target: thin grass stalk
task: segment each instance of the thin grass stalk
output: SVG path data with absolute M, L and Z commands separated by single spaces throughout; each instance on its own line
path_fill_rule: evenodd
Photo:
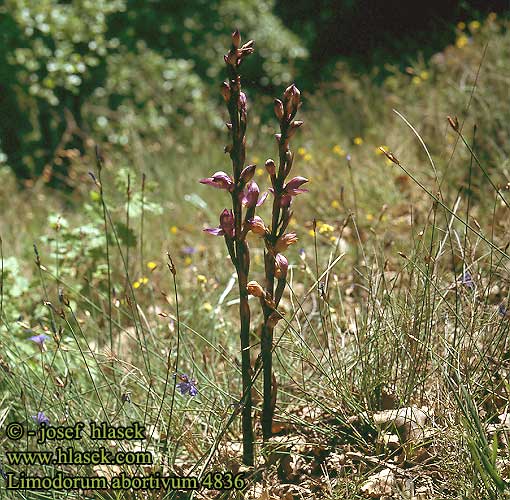
M 171 257 L 169 252 L 167 252 L 168 263 L 167 264 L 169 270 L 172 275 L 173 280 L 174 294 L 176 305 L 177 336 L 176 353 L 174 368 L 174 375 L 177 376 L 179 363 L 180 345 L 181 332 L 180 331 L 180 320 L 179 299 L 176 276 L 177 272 L 176 267 Z M 167 390 L 170 370 L 170 361 L 171 351 L 169 351 L 167 359 L 166 375 L 164 387 L 164 391 L 162 396 L 161 405 L 158 411 L 156 422 L 159 420 Z M 167 435 L 171 436 L 171 427 L 175 400 L 176 384 L 174 384 L 172 391 L 171 401 L 167 427 Z M 163 451 L 163 455 L 167 452 L 170 439 L 166 439 Z
M 112 292 L 111 271 L 110 252 L 108 230 L 108 224 L 106 212 L 106 207 L 101 176 L 103 165 L 103 160 L 98 146 L 96 145 L 95 150 L 97 173 L 98 171 L 98 183 L 100 198 L 102 206 L 105 237 L 105 247 L 106 253 L 107 275 L 108 297 L 108 320 L 110 344 L 110 348 L 113 352 L 114 347 L 113 342 L 112 311 Z M 115 374 L 113 364 L 112 360 L 112 373 Z M 57 272 L 57 280 L 58 278 L 58 270 Z

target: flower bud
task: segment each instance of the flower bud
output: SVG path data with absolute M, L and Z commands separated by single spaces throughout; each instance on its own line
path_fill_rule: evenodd
M 231 90 L 229 85 L 227 82 L 223 82 L 221 89 L 221 93 L 226 103 L 227 102 L 230 100 L 231 94 Z
M 241 112 L 246 113 L 247 109 L 247 99 L 245 94 L 243 93 L 245 92 L 240 92 L 239 97 L 239 108 Z
M 283 94 L 284 101 L 289 101 L 291 98 L 294 91 L 295 86 L 296 85 L 292 84 L 291 85 L 287 87 Z
M 261 298 L 265 297 L 265 292 L 261 285 L 256 281 L 252 281 L 248 282 L 247 287 L 248 294 L 256 297 Z
M 246 166 L 242 171 L 240 175 L 240 181 L 244 184 L 248 183 L 253 177 L 255 172 L 256 167 L 255 163 L 250 165 Z
M 220 215 L 220 225 L 221 229 L 225 232 L 225 234 L 231 237 L 234 237 L 235 227 L 235 223 L 234 216 L 232 210 L 224 209 Z
M 231 65 L 232 66 L 236 64 L 237 62 L 238 57 L 236 53 L 236 51 L 229 51 L 228 54 L 224 55 L 224 61 L 225 61 L 227 65 Z
M 286 258 L 286 257 L 279 253 L 276 255 L 275 262 L 275 277 L 278 279 L 285 278 L 287 273 L 288 267 L 288 262 Z
M 246 191 L 242 199 L 242 204 L 250 208 L 256 206 L 259 198 L 260 190 L 256 182 L 252 181 L 247 185 Z
M 267 161 L 266 159 L 265 166 L 267 171 L 270 176 L 274 176 L 276 173 L 276 166 L 273 159 L 268 159 Z
M 285 91 L 283 95 L 284 101 L 284 106 L 285 112 L 289 115 L 296 112 L 299 106 L 300 100 L 300 92 L 294 84 L 291 84 Z
M 303 125 L 303 121 L 298 120 L 291 122 L 290 130 L 292 133 Z
M 276 116 L 278 120 L 281 120 L 282 119 L 284 114 L 284 110 L 282 101 L 278 99 L 274 99 L 274 111 Z
M 232 44 L 235 49 L 238 49 L 240 45 L 241 41 L 241 37 L 240 33 L 238 29 L 236 29 L 232 34 Z
M 300 92 L 294 84 L 294 90 L 291 101 L 294 108 L 297 112 L 297 110 L 300 104 Z

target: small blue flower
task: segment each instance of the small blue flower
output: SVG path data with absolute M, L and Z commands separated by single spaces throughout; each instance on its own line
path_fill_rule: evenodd
M 508 309 L 503 305 L 505 304 L 501 303 L 498 308 L 498 312 L 501 316 L 506 317 L 508 316 Z
M 182 250 L 185 255 L 192 255 L 196 253 L 196 248 L 192 246 L 185 246 Z
M 29 338 L 29 340 L 30 340 L 36 343 L 41 347 L 42 347 L 44 343 L 49 337 L 48 335 L 43 334 L 39 334 Z
M 194 379 L 190 379 L 186 374 L 176 375 L 179 380 L 177 384 L 177 388 L 178 388 L 182 395 L 188 394 L 191 396 L 196 396 L 198 392 L 196 385 L 196 381 Z
M 475 285 L 471 275 L 467 270 L 462 276 L 461 281 L 461 283 L 471 290 L 473 290 L 475 289 Z
M 45 424 L 49 425 L 50 423 L 50 421 L 48 417 L 41 411 L 40 411 L 36 414 L 38 415 L 33 415 L 32 417 L 37 424 L 40 425 L 44 423 Z

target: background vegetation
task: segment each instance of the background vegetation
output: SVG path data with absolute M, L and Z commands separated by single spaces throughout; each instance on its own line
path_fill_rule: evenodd
M 508 447 L 508 237 L 510 34 L 504 13 L 474 11 L 461 6 L 441 14 L 444 21 L 423 25 L 423 34 L 374 52 L 378 37 L 356 52 L 355 41 L 339 42 L 332 19 L 370 19 L 362 29 L 369 31 L 374 19 L 361 2 L 321 2 L 317 17 L 307 11 L 309 2 L 186 2 L 7 0 L 0 7 L 0 228 L 2 255 L 0 315 L 0 426 L 15 420 L 34 426 L 31 416 L 42 410 L 54 425 L 107 418 L 118 426 L 141 420 L 151 429 L 151 439 L 143 443 L 156 457 L 153 468 L 67 466 L 66 472 L 73 475 L 162 472 L 197 475 L 213 468 L 240 470 L 239 423 L 224 427 L 240 396 L 236 293 L 223 243 L 204 234 L 201 228 L 215 226 L 224 201 L 197 179 L 228 168 L 223 124 L 227 117 L 218 88 L 225 75 L 222 61 L 233 25 L 256 42 L 256 52 L 243 69 L 249 109 L 247 162 L 257 163 L 256 181 L 267 187 L 264 160 L 276 154 L 271 100 L 293 80 L 304 91 L 301 115 L 306 124 L 293 140 L 299 174 L 310 179 L 309 195 L 298 200 L 293 228 L 301 239 L 289 253 L 291 283 L 283 298 L 287 321 L 277 327 L 275 351 L 279 398 L 273 448 L 263 450 L 248 498 L 349 498 L 482 499 L 504 497 L 509 476 Z M 187 373 L 197 381 L 197 396 L 177 394 L 172 374 Z M 263 250 L 252 240 L 252 275 L 262 277 Z M 63 498 L 59 492 L 20 493 L 23 498 Z M 99 142 L 105 164 L 99 173 L 93 150 Z M 166 251 L 176 265 L 177 300 Z M 111 450 L 136 448 L 134 443 L 111 442 Z M 459 117 L 460 135 L 448 124 L 447 115 Z M 0 440 L 6 451 L 17 447 L 2 434 Z M 379 146 L 395 155 L 400 167 L 380 152 Z M 414 425 L 397 421 L 403 408 Z M 85 441 L 78 445 L 89 450 L 99 444 Z M 48 337 L 39 344 L 30 338 L 42 334 Z M 397 24 L 380 31 L 390 37 Z M 116 498 L 115 492 L 102 492 L 103 498 Z M 3 471 L 16 472 L 2 460 Z M 133 491 L 124 498 L 143 498 Z M 39 449 L 28 440 L 25 449 Z M 83 498 L 75 491 L 66 498 Z

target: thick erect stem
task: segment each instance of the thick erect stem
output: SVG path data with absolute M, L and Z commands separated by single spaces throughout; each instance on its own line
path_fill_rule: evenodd
M 234 242 L 236 259 L 234 263 L 238 277 L 240 300 L 240 306 L 239 311 L 240 323 L 241 362 L 243 394 L 241 402 L 242 408 L 243 459 L 244 465 L 254 465 L 254 437 L 252 420 L 251 373 L 250 344 L 250 312 L 247 287 L 250 262 L 249 250 L 242 228 L 242 199 L 241 195 L 244 187 L 244 182 L 241 176 L 243 170 L 245 158 L 245 138 L 247 111 L 246 96 L 241 91 L 240 77 L 238 73 L 238 63 L 230 64 L 226 58 L 229 75 L 228 86 L 229 90 L 228 107 L 231 123 L 231 133 L 232 141 L 230 153 L 233 166 L 234 182 L 234 188 L 232 192 L 232 198 L 235 230 L 234 235 Z M 233 36 L 233 46 L 229 55 L 237 52 L 236 42 L 237 32 Z
M 244 241 L 237 241 L 237 255 L 240 263 L 244 261 L 244 264 L 240 264 L 238 272 L 238 276 L 240 299 L 240 329 L 242 372 L 243 397 L 242 418 L 243 444 L 243 461 L 245 465 L 253 465 L 254 457 L 253 440 L 254 442 L 252 419 L 251 412 L 252 408 L 251 383 L 250 338 L 249 340 L 250 324 L 250 311 L 248 301 L 247 285 L 248 281 L 249 255 L 247 246 Z
M 261 356 L 263 367 L 263 392 L 262 427 L 263 438 L 266 442 L 272 435 L 272 425 L 276 401 L 276 387 L 274 381 L 272 358 L 274 327 L 281 316 L 277 309 L 285 287 L 286 281 L 287 260 L 279 252 L 284 250 L 291 243 L 295 241 L 295 235 L 290 234 L 284 235 L 292 214 L 290 208 L 292 197 L 305 191 L 299 187 L 308 180 L 299 176 L 285 184 L 285 180 L 292 168 L 293 156 L 289 148 L 289 140 L 302 123 L 294 120 L 300 104 L 300 91 L 293 84 L 286 89 L 282 100 L 275 99 L 274 110 L 280 124 L 280 133 L 276 135 L 279 157 L 279 167 L 277 172 L 272 159 L 265 163 L 270 172 L 274 197 L 272 212 L 272 222 L 270 230 L 266 237 L 266 246 L 268 250 L 265 256 L 265 268 L 266 280 L 265 297 L 261 300 L 264 316 L 261 340 Z M 277 278 L 277 284 L 275 290 L 275 278 Z

